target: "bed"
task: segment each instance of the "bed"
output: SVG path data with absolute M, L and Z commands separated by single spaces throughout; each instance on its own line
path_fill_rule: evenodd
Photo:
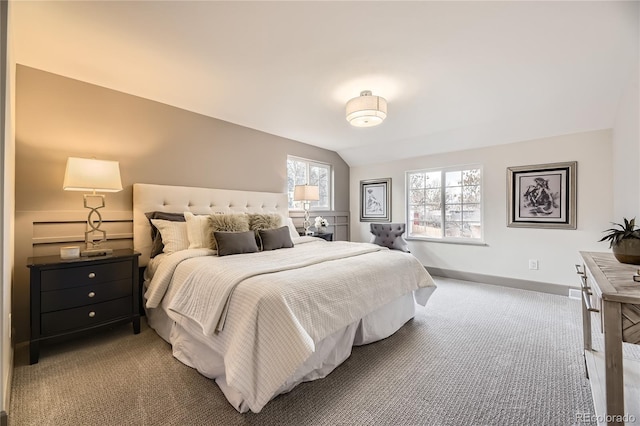
M 148 324 L 171 345 L 174 357 L 208 377 L 214 379 L 233 407 L 240 412 L 259 412 L 275 396 L 289 391 L 299 383 L 324 377 L 349 357 L 353 346 L 372 343 L 390 336 L 415 315 L 416 303 L 425 306 L 436 285 L 423 266 L 410 254 L 366 243 L 328 242 L 323 239 L 298 235 L 288 215 L 287 194 L 144 184 L 133 184 L 134 249 L 141 253 L 140 265 L 146 267 L 143 294 Z M 235 237 L 242 233 L 215 233 L 220 239 L 216 251 L 200 241 L 194 224 L 207 218 L 236 218 L 240 215 L 282 218 L 278 228 L 258 232 L 266 250 L 218 257 L 225 249 L 222 237 Z M 152 221 L 162 232 L 161 238 L 172 246 L 171 233 L 179 229 L 178 245 L 157 255 L 156 240 L 152 239 Z M 187 216 L 186 225 L 170 224 L 158 218 L 173 214 Z M 269 241 L 287 241 L 267 251 Z M 188 223 L 190 233 L 184 233 Z

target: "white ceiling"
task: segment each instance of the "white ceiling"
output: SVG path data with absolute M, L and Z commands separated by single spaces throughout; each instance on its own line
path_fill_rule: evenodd
M 612 127 L 623 88 L 638 68 L 639 2 L 343 2 L 253 2 L 169 1 L 107 2 L 15 1 L 10 4 L 14 57 L 18 63 L 146 98 L 338 152 L 351 165 L 361 165 L 414 156 Z M 345 121 L 345 102 L 365 89 L 388 99 L 388 117 L 382 125 L 371 128 L 353 128 Z

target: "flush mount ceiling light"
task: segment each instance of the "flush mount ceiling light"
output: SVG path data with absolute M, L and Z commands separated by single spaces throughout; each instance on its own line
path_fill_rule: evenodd
M 379 96 L 373 96 L 371 91 L 366 90 L 361 92 L 359 97 L 354 98 L 348 101 L 346 105 L 346 119 L 352 126 L 359 127 L 371 127 L 380 124 L 387 117 L 387 101 L 383 98 Z

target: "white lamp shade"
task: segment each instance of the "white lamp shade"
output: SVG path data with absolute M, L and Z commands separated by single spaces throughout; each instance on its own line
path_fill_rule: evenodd
M 294 189 L 294 201 L 319 201 L 319 187 L 311 185 L 296 185 Z
M 371 127 L 380 124 L 387 117 L 387 101 L 383 98 L 379 96 L 373 96 L 370 91 L 363 91 L 360 96 L 349 100 L 346 105 L 346 118 L 349 123 L 356 127 Z
M 119 167 L 119 162 L 113 161 L 90 159 L 73 157 L 69 157 L 67 161 L 66 169 L 63 186 L 63 190 L 78 191 L 117 192 L 123 190 L 122 186 Z

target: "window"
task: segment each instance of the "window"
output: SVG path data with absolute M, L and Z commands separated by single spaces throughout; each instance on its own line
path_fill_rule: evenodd
M 446 241 L 474 241 L 479 242 L 483 240 L 482 223 L 482 201 L 481 196 L 482 170 L 479 165 L 452 168 L 412 171 L 406 173 L 407 203 L 407 237 L 415 239 L 436 239 Z
M 293 201 L 294 185 L 305 185 L 303 184 L 316 185 L 319 187 L 319 201 L 314 201 L 310 203 L 311 210 L 330 210 L 332 197 L 331 191 L 332 187 L 332 172 L 330 164 L 321 163 L 310 160 L 289 156 L 287 161 L 288 198 L 290 210 L 302 210 L 303 206 L 301 201 Z

